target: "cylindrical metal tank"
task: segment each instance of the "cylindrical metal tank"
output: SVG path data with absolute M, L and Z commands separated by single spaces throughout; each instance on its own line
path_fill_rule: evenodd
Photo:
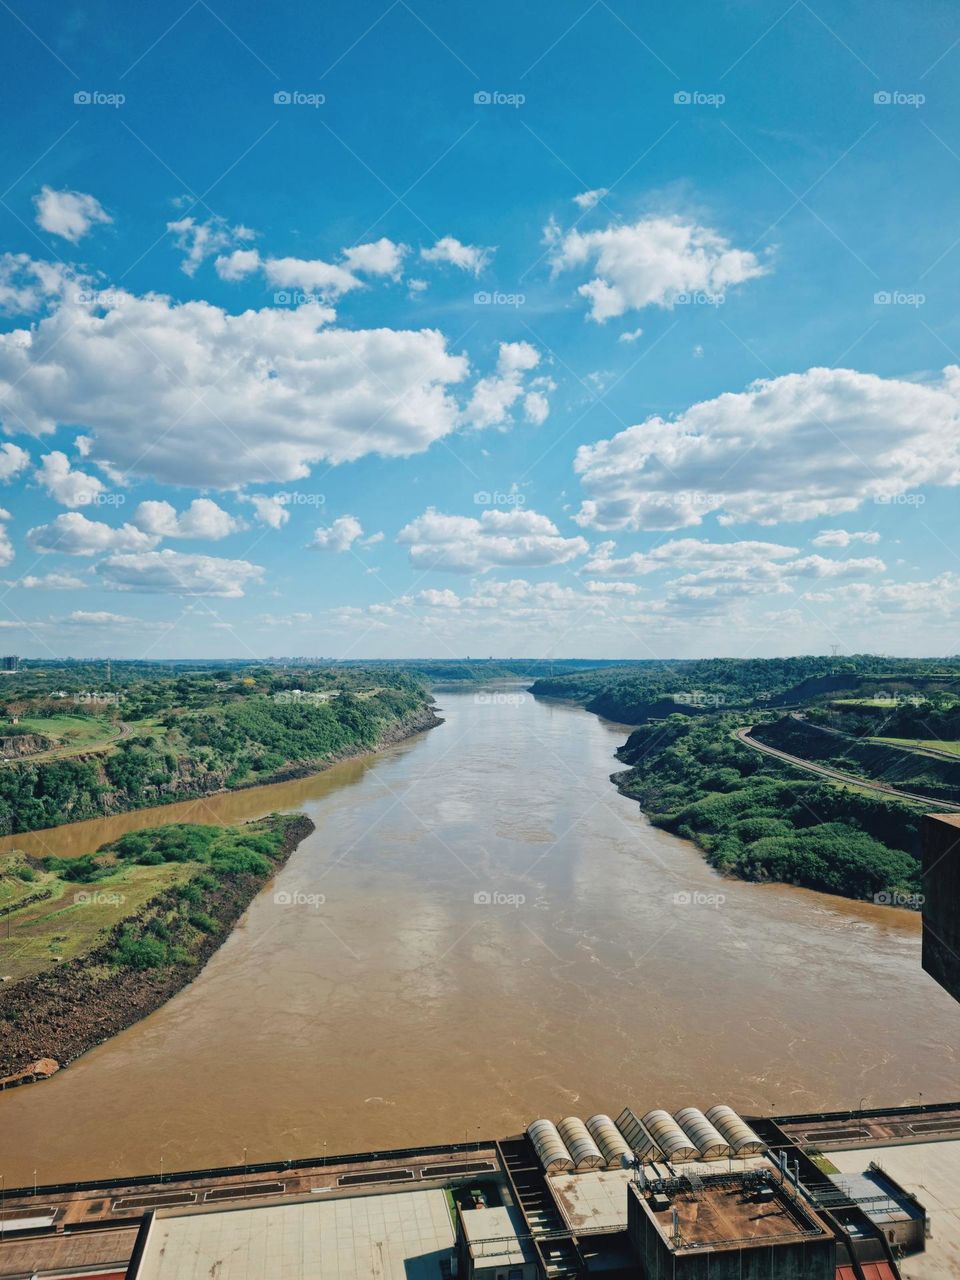
M 545 1119 L 538 1119 L 528 1126 L 527 1132 L 543 1168 L 548 1174 L 573 1170 L 574 1164 L 571 1156 L 552 1121 Z
M 617 1117 L 616 1126 L 631 1149 L 643 1163 L 658 1158 L 661 1153 L 660 1149 L 641 1121 L 630 1108 L 625 1108 Z
M 730 1145 L 733 1154 L 739 1157 L 754 1154 L 758 1154 L 766 1149 L 766 1145 L 732 1108 L 724 1104 L 718 1104 L 708 1109 L 705 1114 L 710 1123 L 720 1132 Z
M 698 1108 L 688 1107 L 675 1113 L 675 1120 L 696 1148 L 703 1159 L 709 1160 L 729 1157 L 732 1153 L 730 1145 L 724 1137 Z
M 597 1114 L 587 1119 L 586 1128 L 595 1141 L 603 1156 L 608 1168 L 622 1168 L 622 1156 L 632 1157 L 633 1151 L 610 1117 L 604 1114 Z
M 605 1158 L 582 1120 L 576 1117 L 566 1117 L 558 1122 L 557 1131 L 574 1162 L 576 1170 L 600 1168 L 605 1164 Z
M 669 1161 L 683 1162 L 698 1159 L 699 1152 L 671 1115 L 663 1109 L 654 1109 L 642 1117 L 642 1124 L 654 1141 Z

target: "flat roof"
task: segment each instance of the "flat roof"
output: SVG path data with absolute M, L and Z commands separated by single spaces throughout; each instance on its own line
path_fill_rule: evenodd
M 770 1243 L 778 1239 L 821 1236 L 833 1238 L 826 1226 L 805 1202 L 795 1203 L 791 1194 L 772 1181 L 769 1185 L 774 1191 L 773 1199 L 762 1203 L 751 1193 L 745 1196 L 741 1178 L 735 1175 L 713 1183 L 705 1183 L 696 1190 L 670 1194 L 670 1208 L 656 1212 L 636 1186 L 631 1186 L 631 1194 L 635 1194 L 672 1249 L 679 1253 L 690 1248 L 737 1248 L 748 1242 Z M 673 1210 L 677 1211 L 681 1243 L 675 1247 L 671 1239 Z
M 528 1232 L 521 1216 L 511 1206 L 496 1206 L 462 1211 L 460 1215 L 466 1240 L 472 1257 L 484 1268 L 507 1266 L 518 1267 L 534 1259 L 534 1252 L 522 1237 Z
M 872 1221 L 885 1224 L 925 1218 L 923 1210 L 906 1196 L 903 1191 L 881 1172 L 865 1169 L 864 1171 L 831 1175 L 831 1180 L 854 1200 L 863 1202 L 860 1207 Z
M 861 1172 L 874 1161 L 902 1186 L 917 1196 L 926 1209 L 930 1222 L 930 1231 L 924 1252 L 904 1258 L 898 1263 L 904 1280 L 955 1280 L 960 1274 L 960 1140 L 878 1147 L 830 1153 L 829 1159 L 845 1174 Z
M 211 1211 L 158 1210 L 153 1219 L 142 1256 L 131 1276 L 139 1280 L 260 1280 L 267 1275 L 273 1280 L 366 1280 L 375 1275 L 381 1280 L 436 1280 L 441 1274 L 440 1261 L 451 1258 L 456 1240 L 446 1194 L 441 1190 L 427 1190 Z

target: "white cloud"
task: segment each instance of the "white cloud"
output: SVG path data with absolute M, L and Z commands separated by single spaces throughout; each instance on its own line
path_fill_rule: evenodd
M 95 571 L 108 587 L 117 590 L 231 598 L 242 597 L 246 584 L 260 581 L 264 571 L 262 567 L 246 561 L 180 553 L 167 549 L 129 554 L 114 554 L 95 566 Z
M 289 521 L 289 511 L 283 495 L 250 494 L 252 495 L 239 495 L 239 500 L 253 504 L 255 516 L 259 523 L 274 529 L 279 529 Z
M 0 507 L 0 566 L 5 566 L 13 561 L 15 553 L 5 522 L 12 519 L 11 513 Z
M 205 221 L 198 221 L 190 216 L 167 223 L 167 231 L 173 234 L 175 244 L 186 255 L 181 265 L 181 270 L 191 278 L 206 258 L 235 247 L 237 243 L 252 240 L 255 232 L 242 225 L 230 226 L 222 216 L 215 215 Z
M 233 315 L 202 301 L 178 303 L 158 294 L 140 297 L 114 290 L 107 306 L 94 307 L 73 295 L 31 329 L 0 333 L 0 413 L 7 428 L 39 434 L 53 431 L 60 422 L 81 426 L 94 439 L 89 458 L 116 471 L 152 476 L 163 482 L 221 488 L 302 478 L 318 460 L 340 463 L 371 454 L 396 457 L 418 453 L 462 424 L 461 408 L 448 389 L 468 375 L 467 358 L 449 353 L 444 335 L 436 330 L 349 330 L 331 326 L 333 312 L 316 304 L 292 309 L 270 308 Z
M 48 574 L 40 576 L 27 575 L 16 584 L 22 588 L 31 589 L 64 590 L 82 589 L 87 585 L 84 580 L 71 574 L 53 572 Z
M 404 257 L 409 251 L 409 247 L 382 237 L 379 241 L 353 246 L 342 251 L 344 259 L 351 270 L 377 276 L 386 276 L 396 280 L 401 276 Z
M 521 341 L 500 343 L 496 373 L 478 381 L 466 411 L 466 419 L 473 425 L 479 428 L 502 425 L 511 421 L 510 410 L 518 401 L 522 401 L 524 416 L 535 425 L 543 424 L 549 413 L 549 403 L 545 393 L 554 389 L 554 383 L 546 377 L 525 385 L 524 375 L 537 367 L 540 361 L 540 354 L 531 344 Z
M 27 535 L 28 543 L 33 549 L 42 553 L 59 552 L 66 554 L 87 556 L 110 550 L 120 551 L 146 549 L 155 546 L 157 539 L 127 523 L 116 529 L 104 523 L 90 520 L 77 511 L 59 515 L 51 524 L 31 528 Z
M 564 234 L 554 223 L 547 227 L 546 240 L 552 246 L 550 256 L 554 271 L 578 268 L 595 271 L 594 277 L 579 287 L 578 292 L 591 303 L 591 319 L 601 322 L 650 305 L 672 308 L 680 295 L 699 292 L 720 296 L 728 288 L 764 274 L 767 269 L 751 251 L 736 249 L 717 231 L 677 217 L 645 217 L 632 224 L 614 224 L 605 229 L 581 233 L 575 229 Z
M 618 342 L 623 343 L 632 343 L 636 341 L 642 336 L 644 331 L 641 327 L 633 330 L 621 332 L 618 338 Z
M 960 368 L 949 366 L 939 381 L 924 383 L 882 378 L 845 369 L 816 368 L 752 384 L 747 390 L 699 403 L 670 421 L 655 416 L 608 439 L 578 449 L 575 466 L 587 495 L 577 519 L 581 524 L 599 528 L 672 529 L 699 525 L 707 514 L 717 511 L 721 523 L 800 521 L 851 512 L 870 499 L 883 502 L 927 484 L 960 485 Z
M 127 615 L 123 615 L 107 611 L 88 611 L 78 610 L 71 613 L 69 620 L 72 623 L 85 626 L 118 626 L 141 625 L 142 620 Z
M 132 522 L 141 530 L 156 537 L 191 538 L 218 540 L 245 528 L 244 523 L 223 509 L 210 499 L 197 498 L 180 515 L 168 501 L 147 501 L 140 503 L 132 517 Z
M 5 252 L 0 255 L 0 314 L 27 314 L 38 310 L 62 293 L 67 282 L 73 278 L 70 269 L 61 265 L 34 260 L 27 253 L 16 254 Z
M 22 472 L 30 464 L 30 456 L 28 452 L 16 445 L 8 442 L 0 445 L 0 483 L 5 483 Z
M 378 241 L 354 246 L 343 250 L 340 263 L 293 257 L 263 257 L 255 250 L 239 250 L 217 258 L 215 268 L 222 279 L 232 281 L 241 279 L 257 270 L 261 270 L 268 284 L 278 290 L 300 289 L 312 293 L 325 300 L 335 300 L 350 291 L 365 287 L 361 275 L 388 277 L 396 281 L 401 276 L 403 263 L 408 247 L 383 237 Z
M 35 471 L 36 479 L 55 501 L 68 508 L 95 504 L 106 490 L 106 486 L 96 477 L 71 468 L 70 460 L 61 451 L 54 451 L 41 457 L 40 465 Z
M 430 508 L 399 531 L 397 542 L 408 547 L 410 561 L 417 568 L 464 572 L 481 572 L 494 567 L 561 565 L 586 553 L 590 547 L 582 537 L 564 538 L 549 518 L 530 510 L 486 510 L 480 518 L 447 515 Z
M 573 197 L 573 202 L 584 211 L 588 211 L 592 209 L 609 193 L 609 189 L 601 187 L 583 192 Z
M 420 258 L 426 262 L 451 265 L 463 271 L 479 276 L 492 260 L 497 248 L 465 244 L 451 236 L 444 236 L 437 240 L 432 247 L 420 249 Z
M 341 553 L 350 550 L 355 542 L 366 547 L 382 540 L 382 533 L 377 533 L 365 538 L 362 524 L 355 516 L 348 514 L 335 519 L 330 526 L 318 527 L 315 531 L 310 545 L 315 548 L 330 550 Z
M 795 558 L 799 553 L 798 548 L 775 543 L 755 541 L 735 541 L 715 543 L 692 538 L 670 540 L 646 552 L 637 552 L 618 558 L 614 556 L 615 544 L 611 541 L 600 543 L 585 566 L 587 571 L 622 576 L 642 575 L 673 568 L 707 564 L 762 564 Z
M 237 249 L 228 255 L 218 256 L 215 262 L 215 269 L 220 278 L 232 282 L 239 281 L 258 269 L 261 261 L 259 252 L 255 249 Z
M 37 224 L 44 230 L 75 243 L 85 236 L 95 224 L 109 224 L 113 221 L 94 196 L 70 190 L 57 191 L 45 185 L 34 199 Z
M 862 542 L 866 544 L 877 544 L 880 540 L 880 534 L 874 531 L 852 532 L 838 528 L 837 529 L 823 530 L 812 539 L 812 544 L 817 546 L 838 547 L 844 548 L 855 542 Z

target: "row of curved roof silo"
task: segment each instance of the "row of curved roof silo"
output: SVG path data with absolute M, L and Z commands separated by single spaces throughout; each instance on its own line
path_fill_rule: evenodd
M 640 1118 L 628 1107 L 614 1121 L 606 1114 L 597 1114 L 584 1121 L 576 1117 L 566 1117 L 557 1123 L 544 1119 L 535 1120 L 526 1130 L 542 1166 L 548 1173 L 621 1167 L 624 1156 L 645 1163 L 662 1158 L 676 1163 L 753 1155 L 764 1150 L 766 1146 L 732 1108 L 722 1104 L 710 1108 L 706 1113 L 692 1107 L 684 1108 L 673 1115 L 662 1109 L 653 1109 Z

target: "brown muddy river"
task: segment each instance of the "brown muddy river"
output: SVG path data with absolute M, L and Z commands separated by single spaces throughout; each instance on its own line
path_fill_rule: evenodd
M 269 1159 L 504 1135 L 537 1117 L 725 1102 L 747 1111 L 796 1111 L 938 1099 L 960 1096 L 960 1008 L 921 971 L 919 919 L 913 914 L 791 889 L 722 881 L 691 845 L 658 831 L 607 781 L 626 731 L 575 708 L 502 689 L 438 694 L 446 724 L 372 758 L 342 764 L 312 779 L 16 838 L 6 843 L 63 853 L 86 851 L 132 827 L 177 820 L 237 822 L 277 809 L 307 811 L 317 826 L 193 984 L 153 1015 L 81 1058 L 50 1081 L 0 1094 L 0 1168 L 7 1185 L 157 1170 Z

